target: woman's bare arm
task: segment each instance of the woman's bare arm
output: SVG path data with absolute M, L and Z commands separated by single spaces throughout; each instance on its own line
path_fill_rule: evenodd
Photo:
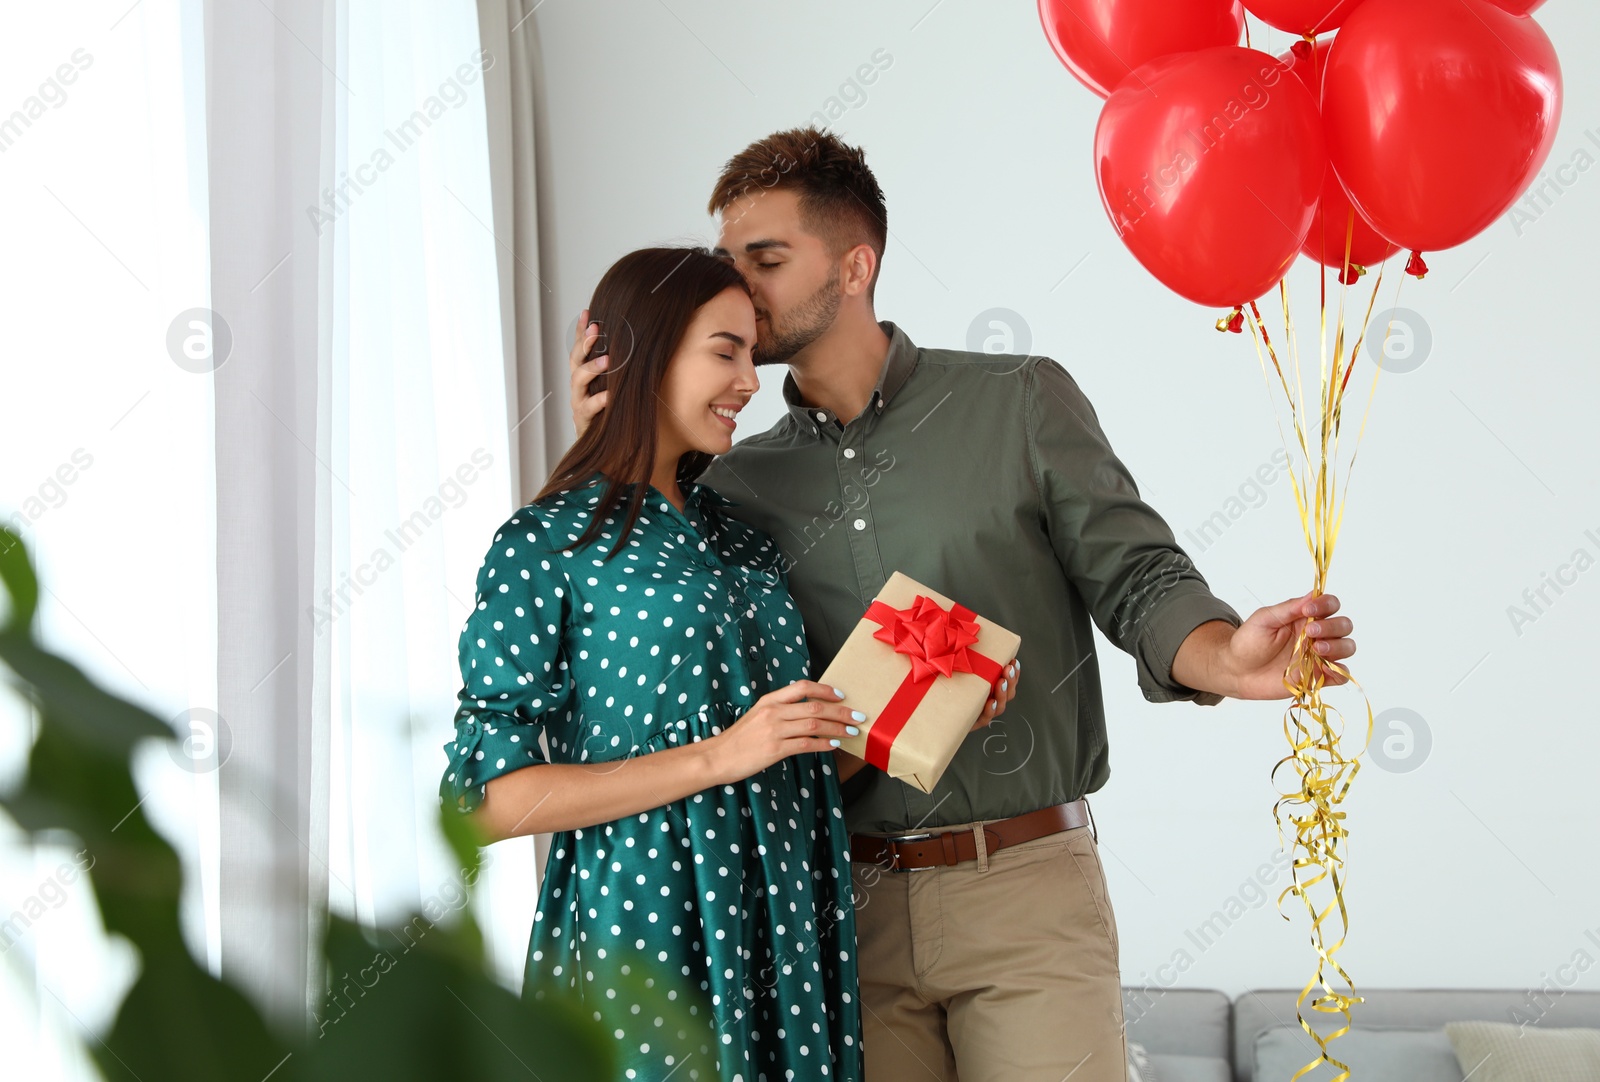
M 836 702 L 841 693 L 813 681 L 801 680 L 763 696 L 744 715 L 717 735 L 689 744 L 616 761 L 582 764 L 533 764 L 492 779 L 486 785 L 485 798 L 471 816 L 487 843 L 518 836 L 587 827 L 657 808 L 714 786 L 741 780 L 790 755 L 836 749 L 841 737 L 859 732 L 852 722 L 866 719 Z
M 662 806 L 720 783 L 714 750 L 709 740 L 618 761 L 589 764 L 544 763 L 531 765 L 488 781 L 485 798 L 472 817 L 489 842 L 527 835 L 573 829 L 611 821 Z

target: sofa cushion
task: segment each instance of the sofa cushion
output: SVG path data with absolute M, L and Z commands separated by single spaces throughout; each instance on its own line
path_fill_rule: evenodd
M 1232 1035 L 1232 1007 L 1228 997 L 1219 991 L 1150 987 L 1123 987 L 1125 1033 L 1128 1041 L 1140 1043 L 1151 1055 L 1164 1054 L 1211 1057 L 1229 1061 Z
M 1474 1082 L 1592 1082 L 1600 1077 L 1600 1029 L 1548 1029 L 1495 1022 L 1452 1022 L 1444 1027 L 1462 1071 L 1471 1073 Z
M 1551 995 L 1537 989 L 1393 989 L 1361 987 L 1362 1002 L 1351 1009 L 1351 1021 L 1354 1026 L 1421 1029 L 1442 1028 L 1447 1022 L 1486 1021 L 1537 1024 L 1540 1029 L 1567 1027 L 1600 1027 L 1600 991 L 1560 990 Z M 1252 1051 L 1257 1037 L 1267 1029 L 1283 1026 L 1297 1027 L 1296 1004 L 1299 989 L 1254 989 L 1241 994 L 1233 1003 L 1233 1030 L 1235 1082 L 1251 1082 Z M 1305 1010 L 1307 1021 L 1323 1034 L 1344 1023 L 1340 1015 L 1313 1011 L 1307 1003 Z M 1257 1082 L 1282 1082 L 1275 1079 L 1262 1079 Z
M 1128 1059 L 1127 1068 L 1127 1082 L 1155 1082 L 1155 1077 L 1147 1054 L 1142 1045 L 1131 1041 L 1125 1041 Z
M 1391 1029 L 1375 1027 L 1356 1027 L 1329 1042 L 1328 1052 L 1351 1068 L 1351 1077 L 1366 1082 L 1463 1082 L 1464 1076 L 1451 1041 L 1442 1029 Z M 1263 1082 L 1284 1082 L 1321 1053 L 1316 1043 L 1298 1025 L 1273 1027 L 1260 1035 L 1255 1045 L 1254 1078 Z
M 1231 1066 L 1226 1059 L 1203 1056 L 1152 1054 L 1150 1058 L 1151 1065 L 1150 1082 L 1231 1082 L 1232 1075 Z

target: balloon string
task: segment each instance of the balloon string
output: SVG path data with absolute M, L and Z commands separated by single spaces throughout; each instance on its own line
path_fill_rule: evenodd
M 1293 894 L 1303 902 L 1310 920 L 1310 941 L 1318 959 L 1315 972 L 1297 996 L 1296 1015 L 1301 1028 L 1317 1043 L 1320 1055 L 1295 1073 L 1293 1082 L 1326 1061 L 1340 1072 L 1332 1082 L 1348 1082 L 1350 1067 L 1330 1054 L 1328 1043 L 1350 1031 L 1349 1007 L 1363 1001 L 1336 955 L 1343 946 L 1348 928 L 1345 888 L 1346 813 L 1341 808 L 1373 730 L 1373 712 L 1364 690 L 1343 665 L 1316 655 L 1305 624 L 1300 625 L 1283 680 L 1291 700 L 1282 724 L 1290 752 L 1271 769 L 1275 789 L 1283 766 L 1293 764 L 1293 787 L 1280 789 L 1272 810 L 1281 846 L 1289 828 L 1294 882 L 1277 897 L 1280 916 L 1285 898 Z M 1255 302 L 1248 303 L 1248 323 L 1270 400 L 1272 393 L 1268 359 L 1289 408 L 1305 472 L 1288 471 L 1304 536 L 1314 566 L 1314 596 L 1325 592 L 1348 485 L 1335 497 L 1343 396 L 1365 332 L 1359 334 L 1345 359 L 1345 292 L 1349 283 L 1342 282 L 1331 360 L 1328 355 L 1326 279 L 1321 292 L 1317 456 L 1313 459 L 1308 444 L 1306 403 L 1287 283 L 1280 283 L 1288 362 L 1295 367 L 1295 388 L 1292 392 L 1279 355 Z M 1360 751 L 1348 757 L 1341 743 L 1344 731 L 1342 714 L 1321 698 L 1329 670 L 1345 678 L 1360 691 L 1367 705 L 1367 734 Z M 1342 1015 L 1343 1025 L 1324 1036 L 1313 1029 L 1306 1017 L 1307 1009 Z M 1362 328 L 1367 326 L 1381 281 L 1381 270 L 1375 280 Z M 1346 221 L 1346 263 L 1353 234 L 1353 222 Z M 1345 990 L 1335 990 L 1332 975 L 1336 975 Z M 1273 409 L 1281 438 L 1283 424 Z M 1356 447 L 1366 427 L 1364 415 Z

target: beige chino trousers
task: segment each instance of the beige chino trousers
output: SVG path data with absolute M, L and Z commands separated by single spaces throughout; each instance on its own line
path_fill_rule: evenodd
M 1116 926 L 1095 841 L 1086 825 L 985 854 L 978 831 L 979 858 L 958 865 L 900 872 L 865 863 L 853 867 L 867 1082 L 1127 1082 Z

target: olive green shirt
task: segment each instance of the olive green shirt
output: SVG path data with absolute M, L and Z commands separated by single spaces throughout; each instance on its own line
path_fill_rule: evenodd
M 863 413 L 843 424 L 833 412 L 804 404 L 791 374 L 783 384 L 788 413 L 766 432 L 740 441 L 699 478 L 733 503 L 725 512 L 771 534 L 784 551 L 780 565 L 803 616 L 813 678 L 822 673 L 891 573 L 897 570 L 1020 635 L 1023 673 L 1016 696 L 1000 720 L 968 736 L 933 792 L 927 795 L 869 766 L 845 784 L 846 822 L 854 831 L 903 831 L 1007 817 L 1080 797 L 1104 786 L 1109 774 L 1105 713 L 1091 620 L 1111 643 L 1136 658 L 1139 686 L 1149 702 L 1184 700 L 1214 706 L 1222 696 L 1185 687 L 1171 677 L 1171 664 L 1184 637 L 1207 620 L 1242 621 L 1232 607 L 1215 597 L 1162 518 L 1141 499 L 1130 473 L 1113 451 L 1088 400 L 1069 374 L 1053 359 L 919 348 L 893 323 L 880 324 L 892 340 L 878 382 Z

